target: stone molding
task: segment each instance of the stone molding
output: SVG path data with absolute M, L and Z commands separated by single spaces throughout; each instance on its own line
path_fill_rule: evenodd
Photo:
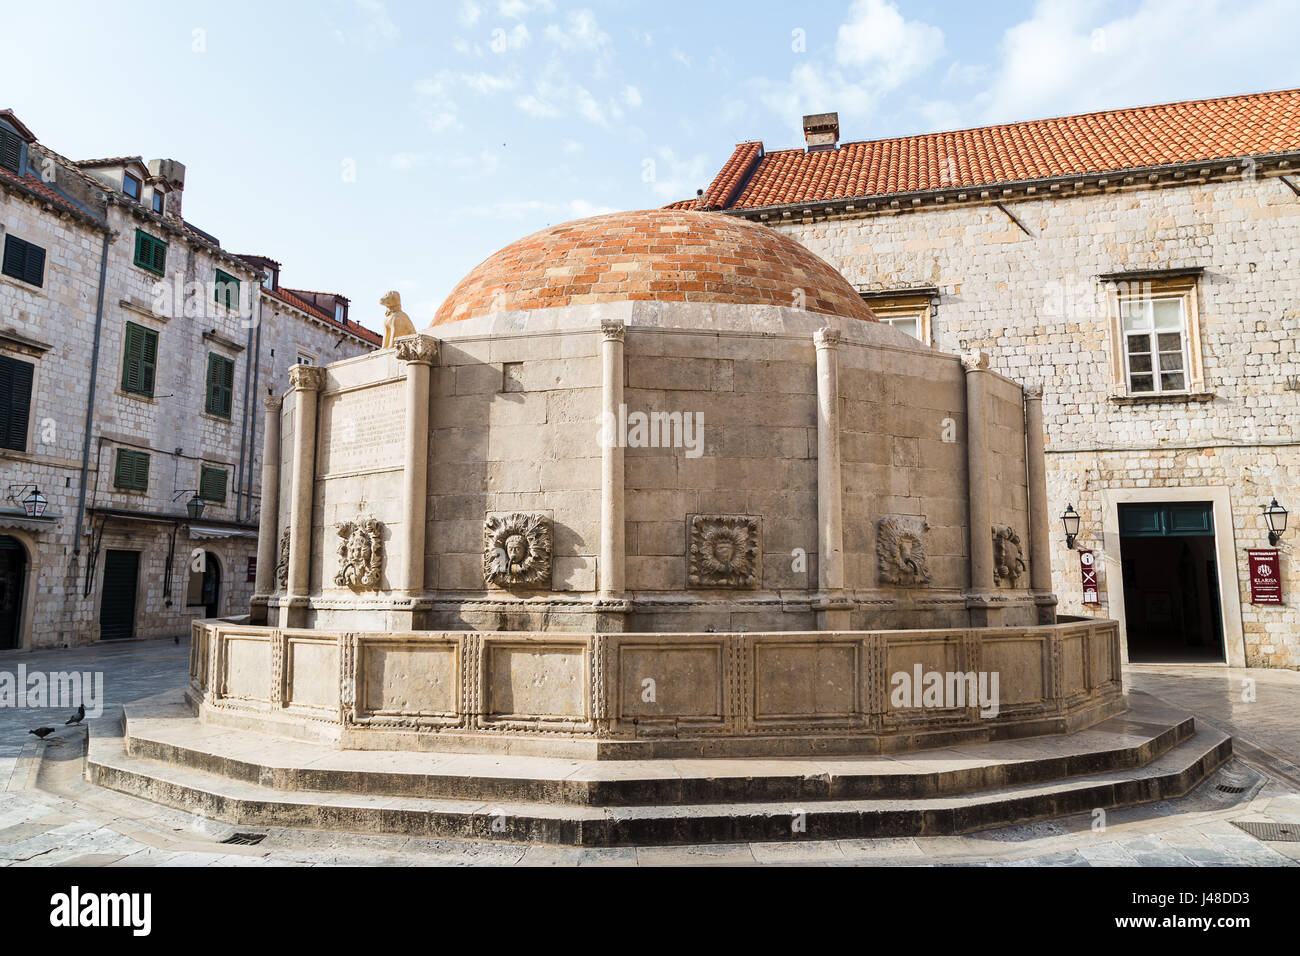
M 320 367 L 302 364 L 295 364 L 288 369 L 291 389 L 300 390 L 318 391 L 323 387 L 325 379 L 324 369 Z
M 439 341 L 434 337 L 418 333 L 397 339 L 395 346 L 398 360 L 407 363 L 431 365 L 439 358 Z

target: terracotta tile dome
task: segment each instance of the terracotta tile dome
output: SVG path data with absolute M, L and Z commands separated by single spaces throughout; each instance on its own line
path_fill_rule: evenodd
M 817 313 L 874 321 L 874 315 L 839 272 L 796 241 L 764 225 L 721 214 L 679 210 L 650 210 L 609 214 L 552 226 L 507 246 L 475 267 L 456 287 L 435 314 L 434 326 L 498 311 L 538 309 L 629 300 L 760 305 L 798 307 Z

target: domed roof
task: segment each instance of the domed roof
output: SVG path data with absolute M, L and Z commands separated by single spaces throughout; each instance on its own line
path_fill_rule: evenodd
M 795 240 L 767 226 L 727 215 L 681 210 L 650 210 L 603 215 L 552 226 L 507 246 L 475 267 L 456 287 L 435 314 L 434 326 L 499 311 L 537 309 L 633 300 L 801 307 L 816 313 L 874 321 L 874 315 L 840 273 Z

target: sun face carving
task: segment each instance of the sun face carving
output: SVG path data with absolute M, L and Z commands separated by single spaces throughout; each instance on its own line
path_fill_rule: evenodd
M 373 516 L 344 522 L 337 527 L 337 534 L 343 539 L 338 549 L 340 568 L 335 577 L 335 583 L 356 590 L 378 590 L 384 561 L 383 524 Z
M 485 583 L 501 587 L 546 587 L 550 584 L 552 561 L 551 525 L 549 516 L 541 513 L 511 513 L 500 515 L 489 515 L 485 520 L 483 566 Z
M 929 531 L 929 526 L 923 517 L 914 516 L 890 515 L 879 519 L 877 531 L 877 545 L 878 575 L 880 583 L 908 587 L 922 586 L 930 583 L 931 579 L 924 534 Z
M 994 575 L 996 584 L 1006 583 L 1015 588 L 1018 579 L 1028 568 L 1022 557 L 1021 540 L 1016 531 L 1009 525 L 996 525 L 992 528 L 994 551 Z
M 712 588 L 746 588 L 755 586 L 757 579 L 758 557 L 758 519 L 750 516 L 736 515 L 696 515 L 691 518 L 691 540 L 689 558 L 688 582 L 691 587 Z

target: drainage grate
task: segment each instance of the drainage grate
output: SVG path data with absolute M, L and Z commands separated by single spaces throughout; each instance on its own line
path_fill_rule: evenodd
M 1271 842 L 1300 842 L 1300 823 L 1252 822 L 1242 822 L 1234 821 L 1234 825 L 1259 840 Z
M 238 833 L 238 832 L 219 842 L 228 845 L 255 845 L 264 840 L 267 834 L 247 833 Z
M 1217 784 L 1215 789 L 1221 792 L 1229 794 L 1239 794 L 1244 792 L 1248 789 L 1243 786 L 1232 786 L 1221 784 Z

